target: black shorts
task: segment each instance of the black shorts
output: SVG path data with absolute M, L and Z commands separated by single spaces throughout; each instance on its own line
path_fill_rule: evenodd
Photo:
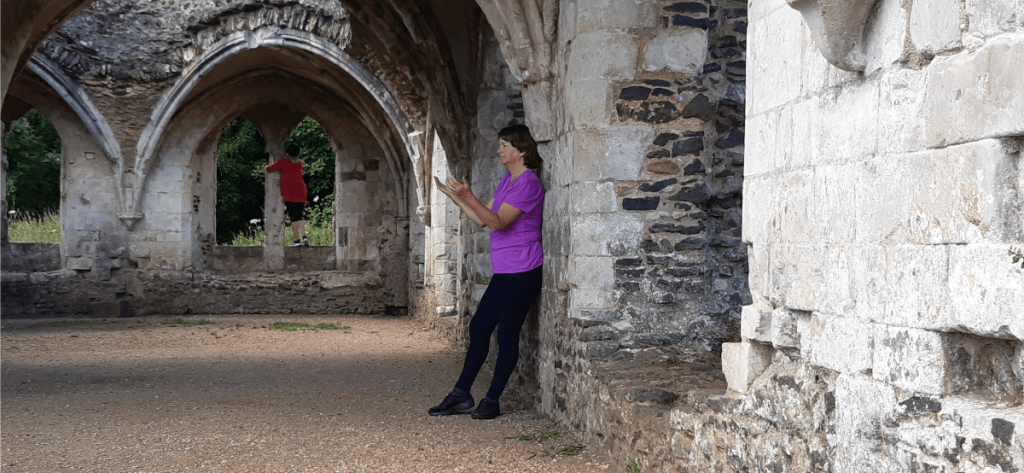
M 289 202 L 285 201 L 286 210 L 286 214 L 292 223 L 302 221 L 304 220 L 303 213 L 305 204 L 300 202 Z

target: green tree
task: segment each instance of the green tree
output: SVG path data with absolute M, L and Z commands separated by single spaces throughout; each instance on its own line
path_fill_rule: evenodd
M 60 189 L 61 143 L 59 135 L 51 123 L 39 112 L 33 109 L 11 124 L 10 131 L 6 134 L 3 145 L 7 152 L 9 166 L 6 178 L 7 191 L 6 196 L 9 208 L 37 216 L 49 212 L 58 212 L 60 203 Z
M 265 177 L 264 167 L 268 162 L 269 156 L 264 139 L 254 125 L 245 118 L 237 118 L 226 126 L 218 142 L 217 159 L 217 238 L 218 244 L 230 244 L 237 233 L 247 232 L 250 226 L 263 229 L 263 210 L 265 191 L 264 185 Z M 259 223 L 250 224 L 251 220 Z

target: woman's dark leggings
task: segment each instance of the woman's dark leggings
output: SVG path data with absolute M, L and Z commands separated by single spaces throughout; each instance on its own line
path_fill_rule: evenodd
M 494 375 L 486 397 L 498 401 L 517 363 L 519 355 L 519 335 L 529 310 L 540 291 L 542 278 L 542 266 L 522 273 L 494 274 L 470 323 L 470 342 L 461 376 L 455 386 L 458 389 L 469 392 L 477 375 L 488 355 L 491 335 L 497 325 L 497 340 L 499 348 Z

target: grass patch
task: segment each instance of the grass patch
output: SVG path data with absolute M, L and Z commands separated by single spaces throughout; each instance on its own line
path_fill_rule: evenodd
M 628 465 L 627 468 L 627 473 L 641 473 L 640 467 L 639 466 L 636 462 L 636 461 L 631 460 Z
M 335 233 L 330 226 L 330 222 L 326 222 L 322 225 L 318 226 L 311 225 L 307 220 L 307 231 L 311 246 L 329 246 L 334 245 Z M 266 236 L 264 231 L 252 227 L 250 230 L 236 234 L 231 243 L 225 246 L 263 246 L 266 242 Z M 293 232 L 290 224 L 286 229 L 284 241 L 284 245 L 290 245 L 294 239 Z
M 40 216 L 36 216 L 19 212 L 9 215 L 9 240 L 13 242 L 60 242 L 60 226 L 58 213 L 52 212 L 48 212 Z
M 571 456 L 576 454 L 576 450 L 569 448 L 567 448 L 559 452 L 562 455 Z
M 269 328 L 290 331 L 294 331 L 297 329 L 310 329 L 333 330 L 346 330 L 350 327 L 344 326 L 340 327 L 334 324 L 323 323 L 315 325 L 316 326 L 304 323 L 278 322 L 271 324 Z
M 179 317 L 174 319 L 167 324 L 173 326 L 198 325 L 202 325 L 213 324 L 214 322 L 206 320 L 201 320 L 193 322 L 192 321 L 188 321 L 184 319 Z

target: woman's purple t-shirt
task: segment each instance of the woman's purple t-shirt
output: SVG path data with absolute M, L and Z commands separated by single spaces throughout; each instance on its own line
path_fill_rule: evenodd
M 493 273 L 516 273 L 528 271 L 541 266 L 543 262 L 543 254 L 541 244 L 541 228 L 543 208 L 544 190 L 538 178 L 533 170 L 527 170 L 512 183 L 510 174 L 506 174 L 497 189 L 491 209 L 497 213 L 503 203 L 507 203 L 523 212 L 506 228 L 491 232 L 490 245 L 491 262 Z

